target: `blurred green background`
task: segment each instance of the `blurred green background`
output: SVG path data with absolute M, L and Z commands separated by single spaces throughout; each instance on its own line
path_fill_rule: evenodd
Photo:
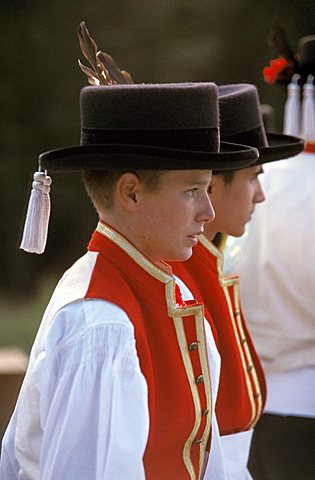
M 110 53 L 119 65 L 131 73 L 135 82 L 214 81 L 219 84 L 239 82 L 249 82 L 257 85 L 262 103 L 270 103 L 275 108 L 278 131 L 282 129 L 282 115 L 286 94 L 278 87 L 264 83 L 261 69 L 279 54 L 267 44 L 277 14 L 295 52 L 300 37 L 315 33 L 315 15 L 314 0 L 205 0 L 69 0 L 65 1 L 25 0 L 0 0 L 1 51 L 1 81 L 0 100 L 1 104 L 0 181 L 0 345 L 18 345 L 28 352 L 45 306 L 59 276 L 83 252 L 98 218 L 86 198 L 79 175 L 56 174 L 53 179 L 50 231 L 45 254 L 40 256 L 28 254 L 19 250 L 19 246 L 33 173 L 36 169 L 38 153 L 51 149 L 79 143 L 79 90 L 87 83 L 77 64 L 77 58 L 84 60 L 79 49 L 76 32 L 79 21 L 84 20 L 100 48 Z

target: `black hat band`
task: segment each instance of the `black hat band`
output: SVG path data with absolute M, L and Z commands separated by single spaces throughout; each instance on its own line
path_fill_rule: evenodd
M 268 147 L 268 142 L 263 128 L 260 126 L 253 129 L 228 136 L 222 136 L 222 140 L 226 142 L 236 143 L 244 145 L 249 145 L 253 147 L 258 148 Z
M 81 145 L 108 144 L 148 145 L 149 146 L 166 147 L 174 149 L 209 152 L 219 152 L 219 139 L 218 128 L 181 129 L 171 130 L 113 130 L 87 129 L 83 128 L 81 131 Z

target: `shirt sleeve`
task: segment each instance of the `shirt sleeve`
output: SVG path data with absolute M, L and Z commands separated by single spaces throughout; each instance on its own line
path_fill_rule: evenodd
M 125 313 L 116 306 L 100 300 L 85 300 L 66 307 L 57 314 L 47 338 L 45 352 L 38 358 L 34 372 L 35 383 L 40 393 L 40 412 L 43 434 L 40 467 L 40 479 L 51 480 L 57 478 L 103 480 L 144 479 L 143 456 L 147 440 L 149 427 L 147 392 L 146 382 L 141 372 L 135 346 L 133 327 Z

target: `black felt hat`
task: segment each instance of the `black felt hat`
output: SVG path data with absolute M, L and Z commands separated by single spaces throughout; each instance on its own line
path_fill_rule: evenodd
M 173 84 L 127 84 L 107 86 L 93 86 L 83 88 L 81 92 L 81 145 L 45 152 L 39 156 L 40 168 L 50 171 L 119 170 L 124 169 L 163 170 L 181 169 L 214 169 L 227 170 L 243 168 L 254 163 L 258 155 L 257 150 L 246 146 L 220 142 L 219 123 L 218 88 L 214 83 L 177 83 Z
M 298 69 L 297 73 L 299 73 L 301 77 L 301 83 L 304 84 L 307 80 L 308 75 L 312 75 L 315 76 L 315 35 L 309 35 L 301 38 L 298 43 L 297 55 L 298 65 Z
M 264 126 L 260 106 L 258 91 L 254 85 L 246 84 L 237 84 L 238 88 L 236 89 L 236 85 L 227 85 L 219 86 L 220 129 L 221 135 L 221 139 L 225 141 L 239 143 L 252 146 L 257 148 L 259 152 L 259 157 L 255 164 L 257 165 L 265 163 L 288 158 L 296 155 L 303 151 L 304 143 L 302 139 L 288 135 L 266 132 Z

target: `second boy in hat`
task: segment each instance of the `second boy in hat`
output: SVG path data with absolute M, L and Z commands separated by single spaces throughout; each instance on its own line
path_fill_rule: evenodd
M 303 141 L 294 137 L 276 134 L 266 134 L 264 128 L 259 106 L 258 91 L 253 85 L 240 84 L 219 87 L 221 135 L 224 140 L 237 142 L 257 147 L 260 154 L 258 161 L 250 167 L 231 172 L 214 171 L 210 189 L 210 197 L 214 207 L 216 216 L 213 222 L 205 226 L 205 234 L 199 237 L 199 243 L 194 249 L 192 257 L 186 262 L 172 264 L 173 270 L 185 283 L 193 293 L 195 298 L 205 303 L 207 317 L 214 333 L 221 358 L 221 372 L 218 398 L 216 409 L 222 442 L 227 478 L 238 480 L 250 478 L 247 465 L 252 429 L 261 415 L 265 401 L 265 383 L 263 371 L 242 315 L 239 299 L 239 280 L 237 276 L 225 277 L 223 271 L 223 253 L 214 242 L 217 233 L 222 233 L 228 235 L 241 236 L 258 203 L 264 201 L 264 195 L 258 177 L 262 172 L 262 164 L 290 157 L 299 153 L 303 148 Z

